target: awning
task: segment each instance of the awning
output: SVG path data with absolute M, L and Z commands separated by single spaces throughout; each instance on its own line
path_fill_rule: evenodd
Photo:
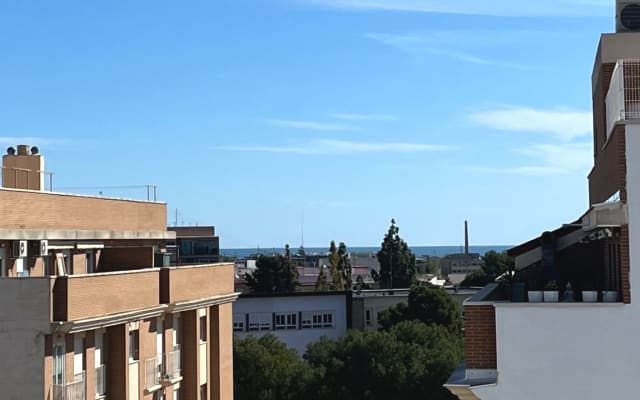
M 569 247 L 583 240 L 599 240 L 607 237 L 611 237 L 612 233 L 611 228 L 619 227 L 628 223 L 627 205 L 618 201 L 593 205 L 576 223 L 566 225 L 553 231 L 556 238 L 556 251 L 560 251 Z M 542 250 L 539 244 L 541 238 L 535 238 L 513 249 L 509 250 L 510 254 L 515 256 L 515 261 L 516 269 L 521 269 L 541 261 L 542 257 Z

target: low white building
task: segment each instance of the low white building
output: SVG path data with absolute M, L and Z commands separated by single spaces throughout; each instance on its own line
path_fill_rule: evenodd
M 287 294 L 243 294 L 233 305 L 233 326 L 234 334 L 241 338 L 251 335 L 261 336 L 269 333 L 273 334 L 290 347 L 303 354 L 308 344 L 317 341 L 323 336 L 335 338 L 344 336 L 350 327 L 351 295 L 347 292 L 337 292 L 299 292 Z

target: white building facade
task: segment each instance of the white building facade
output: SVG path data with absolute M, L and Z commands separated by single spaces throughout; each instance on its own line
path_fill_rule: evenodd
M 251 294 L 245 294 L 240 296 L 233 306 L 233 328 L 235 336 L 242 338 L 252 335 L 257 336 L 268 334 L 273 334 L 290 347 L 303 354 L 307 345 L 318 340 L 323 336 L 334 338 L 345 336 L 350 327 L 351 297 L 350 292 L 298 292 L 289 294 L 271 294 L 267 295 Z

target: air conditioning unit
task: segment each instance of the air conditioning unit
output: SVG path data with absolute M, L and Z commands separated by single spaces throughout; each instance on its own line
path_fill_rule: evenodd
M 40 240 L 39 243 L 39 255 L 42 256 L 47 256 L 48 254 L 48 240 Z
M 27 243 L 29 243 L 25 240 L 20 240 L 16 241 L 12 241 L 12 257 L 15 258 L 23 258 L 27 257 L 28 252 L 27 247 Z
M 640 1 L 617 0 L 616 5 L 616 32 L 620 33 L 623 32 L 640 32 Z

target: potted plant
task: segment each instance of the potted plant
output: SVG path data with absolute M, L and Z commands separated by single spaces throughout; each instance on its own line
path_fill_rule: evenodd
M 582 301 L 586 303 L 596 303 L 598 300 L 598 292 L 597 290 L 593 290 L 593 288 L 592 284 L 587 284 L 589 285 L 585 285 L 585 289 L 583 290 L 582 291 Z
M 556 281 L 552 280 L 548 282 L 547 283 L 544 288 L 543 295 L 544 302 L 558 302 L 559 296 L 559 287 Z
M 529 284 L 529 289 L 527 293 L 528 297 L 528 301 L 531 303 L 538 303 L 543 302 L 543 293 L 542 291 L 538 289 L 538 286 L 536 281 L 530 281 Z
M 610 303 L 617 302 L 618 300 L 618 292 L 614 290 L 609 290 L 607 291 L 603 291 L 602 300 L 604 302 Z

